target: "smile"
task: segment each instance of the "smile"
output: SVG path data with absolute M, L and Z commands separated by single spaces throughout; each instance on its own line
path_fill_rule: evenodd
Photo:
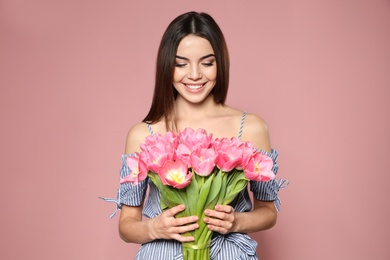
M 202 88 L 206 83 L 202 84 L 184 84 L 186 87 L 192 90 L 196 90 Z

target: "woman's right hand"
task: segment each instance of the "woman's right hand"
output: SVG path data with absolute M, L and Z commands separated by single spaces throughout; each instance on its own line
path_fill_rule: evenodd
M 198 220 L 198 216 L 192 216 L 176 218 L 175 219 L 175 215 L 181 212 L 185 209 L 185 205 L 179 205 L 162 212 L 159 216 L 150 220 L 150 233 L 153 239 L 174 239 L 180 242 L 190 242 L 194 241 L 194 236 L 183 236 L 182 234 L 196 229 L 200 226 L 196 223 Z

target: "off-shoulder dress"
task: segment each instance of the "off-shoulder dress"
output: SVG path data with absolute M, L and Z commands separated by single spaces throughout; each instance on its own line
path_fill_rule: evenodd
M 210 260 L 253 260 L 258 259 L 256 252 L 257 242 L 252 239 L 245 233 L 231 233 L 224 235 L 215 232 L 211 240 L 210 256 Z M 140 206 L 146 198 L 142 213 L 146 218 L 153 218 L 157 216 L 161 213 L 160 202 L 160 192 L 150 179 L 147 178 L 136 185 L 129 183 L 120 184 L 117 200 L 110 200 L 117 203 L 117 211 L 122 205 L 135 206 Z M 142 244 L 136 256 L 136 260 L 144 260 L 148 259 L 155 260 L 177 260 L 182 259 L 181 243 L 175 240 L 165 240 L 161 239 Z M 284 179 L 278 181 L 275 179 L 268 182 L 262 182 L 250 181 L 250 189 L 255 199 L 265 201 L 273 201 L 277 210 L 279 210 L 280 202 L 278 195 L 279 190 L 285 183 Z M 236 212 L 245 212 L 252 210 L 252 203 L 249 194 L 248 189 L 244 189 L 237 197 L 232 206 L 233 206 Z M 126 158 L 133 154 L 124 154 L 122 157 L 122 166 L 120 172 L 120 178 L 124 178 L 131 173 L 126 163 Z M 271 152 L 261 151 L 271 157 L 274 163 L 272 170 L 276 175 L 278 168 L 277 160 L 278 156 L 278 152 L 272 148 Z M 242 131 L 245 119 L 245 113 L 243 113 L 240 130 L 237 138 L 241 138 Z M 148 125 L 150 133 L 153 134 L 152 128 Z M 149 185 L 149 193 L 146 192 Z

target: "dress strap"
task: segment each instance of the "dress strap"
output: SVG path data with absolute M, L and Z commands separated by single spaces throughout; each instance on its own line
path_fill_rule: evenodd
M 246 112 L 243 112 L 243 113 L 240 126 L 238 137 L 239 140 L 241 140 L 243 129 L 244 124 L 246 116 Z
M 146 124 L 151 135 L 154 135 L 154 133 L 149 123 L 147 122 L 144 123 Z

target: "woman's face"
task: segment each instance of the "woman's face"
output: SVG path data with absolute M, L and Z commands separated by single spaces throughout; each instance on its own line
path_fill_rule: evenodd
M 199 103 L 205 100 L 209 95 L 216 83 L 217 71 L 217 66 L 213 49 L 208 40 L 194 35 L 189 35 L 184 38 L 180 42 L 177 50 L 173 81 L 173 87 L 177 90 L 179 95 L 189 102 L 194 103 Z

